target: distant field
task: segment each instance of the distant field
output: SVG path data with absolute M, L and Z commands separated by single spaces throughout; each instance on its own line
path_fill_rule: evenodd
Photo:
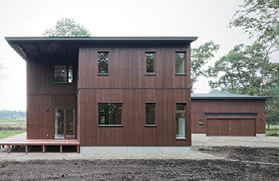
M 266 135 L 275 133 L 275 131 L 278 135 L 279 133 L 279 125 L 270 125 L 270 130 L 268 130 L 268 125 L 266 125 Z
M 0 120 L 0 139 L 6 138 L 12 136 L 26 132 L 26 120 Z

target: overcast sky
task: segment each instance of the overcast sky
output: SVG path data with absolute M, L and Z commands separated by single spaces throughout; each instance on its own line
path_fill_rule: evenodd
M 66 18 L 73 18 L 76 22 L 85 27 L 91 32 L 93 36 L 198 36 L 198 40 L 191 45 L 195 48 L 206 42 L 211 40 L 220 45 L 220 49 L 215 58 L 211 60 L 213 62 L 232 49 L 234 45 L 242 43 L 249 44 L 252 42 L 242 30 L 234 28 L 232 29 L 227 28 L 229 21 L 243 0 L 136 0 L 70 0 L 0 0 L 0 61 L 6 67 L 4 71 L 6 77 L 4 82 L 0 84 L 0 110 L 4 109 L 11 110 L 26 110 L 26 68 L 25 61 L 9 46 L 4 37 L 10 36 L 14 37 L 25 36 L 41 36 L 42 32 L 46 29 L 52 28 L 59 19 Z M 194 84 L 195 93 L 205 93 L 210 91 L 208 84 L 208 80 L 204 78 L 200 78 L 198 83 Z

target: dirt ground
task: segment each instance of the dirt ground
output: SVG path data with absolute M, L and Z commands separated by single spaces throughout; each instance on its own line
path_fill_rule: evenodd
M 45 160 L 15 161 L 0 160 L 0 180 L 279 180 L 279 148 L 261 148 L 225 146 L 219 147 L 201 147 L 193 146 L 193 151 L 215 156 L 223 157 L 223 159 L 161 159 L 92 159 L 94 160 L 79 159 Z

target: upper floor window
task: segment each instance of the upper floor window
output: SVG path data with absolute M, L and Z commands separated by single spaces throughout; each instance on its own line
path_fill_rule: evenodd
M 108 64 L 109 60 L 108 56 L 109 52 L 98 52 L 98 73 L 101 74 L 108 74 Z
M 175 73 L 178 74 L 185 74 L 185 65 L 186 53 L 184 52 L 176 52 L 175 55 Z
M 99 125 L 121 125 L 122 123 L 121 117 L 122 113 L 122 103 L 99 103 Z
M 61 65 L 55 65 L 55 75 L 54 73 L 55 79 L 55 83 L 73 83 L 73 66 Z
M 155 63 L 155 52 L 146 52 L 146 73 L 154 73 L 155 71 L 154 65 Z

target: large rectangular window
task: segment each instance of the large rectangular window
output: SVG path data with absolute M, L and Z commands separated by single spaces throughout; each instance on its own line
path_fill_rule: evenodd
M 155 125 L 155 103 L 147 103 L 145 104 L 146 106 L 146 125 Z
M 175 55 L 175 73 L 178 74 L 185 74 L 185 67 L 186 53 L 184 52 L 176 52 Z
M 73 83 L 73 66 L 61 65 L 55 65 L 55 71 L 54 75 L 55 79 L 55 83 Z
M 155 52 L 146 52 L 146 73 L 155 73 L 155 66 L 154 68 L 155 64 Z
M 122 103 L 99 103 L 99 125 L 121 125 L 122 123 L 121 117 L 122 113 Z
M 185 129 L 186 127 L 185 123 L 186 125 L 185 118 L 185 110 L 186 104 L 182 103 L 177 103 L 176 106 L 176 139 L 185 139 L 186 137 L 186 131 Z
M 108 74 L 108 66 L 109 56 L 108 58 L 109 53 L 107 52 L 98 52 L 98 73 L 101 74 Z

